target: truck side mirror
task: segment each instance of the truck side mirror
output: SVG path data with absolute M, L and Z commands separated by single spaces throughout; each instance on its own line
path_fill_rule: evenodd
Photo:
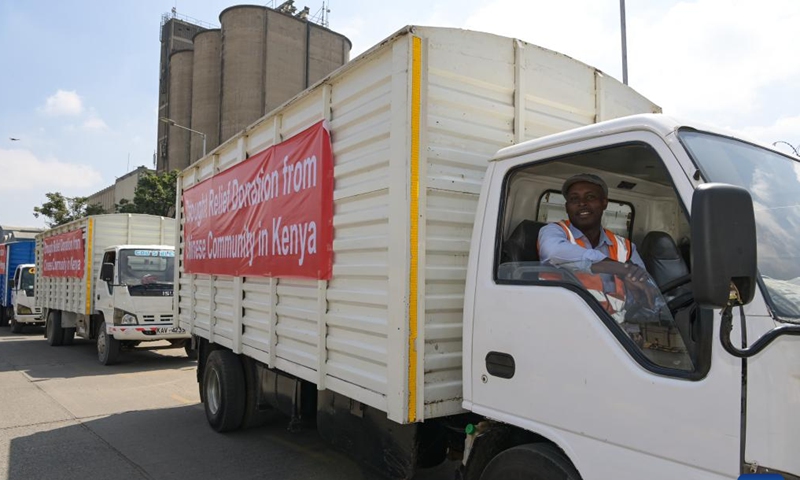
M 9 278 L 8 281 L 8 288 L 13 290 L 15 287 L 15 282 L 13 278 Z
M 103 263 L 101 268 L 100 279 L 108 283 L 112 283 L 113 281 L 114 263 Z
M 741 187 L 718 183 L 707 183 L 699 186 L 693 193 L 691 216 L 691 248 L 692 282 L 694 299 L 700 306 L 723 308 L 728 304 L 731 290 L 731 282 L 735 285 L 742 303 L 747 304 L 753 299 L 756 285 L 757 257 L 756 229 L 752 199 L 748 191 Z

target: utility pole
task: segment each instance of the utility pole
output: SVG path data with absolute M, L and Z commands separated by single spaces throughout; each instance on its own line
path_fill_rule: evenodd
M 625 0 L 620 0 L 620 9 L 621 31 L 622 59 L 622 64 L 623 82 L 626 86 L 628 83 L 627 60 L 626 24 L 625 5 Z

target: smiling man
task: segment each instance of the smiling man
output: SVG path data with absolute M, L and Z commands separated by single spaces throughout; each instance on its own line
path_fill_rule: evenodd
M 538 242 L 540 260 L 544 262 L 576 271 L 591 274 L 611 274 L 634 284 L 646 282 L 649 278 L 642 260 L 632 242 L 602 227 L 602 216 L 608 204 L 608 186 L 598 175 L 583 173 L 571 177 L 563 183 L 562 192 L 566 200 L 565 207 L 569 220 L 547 225 L 540 230 Z

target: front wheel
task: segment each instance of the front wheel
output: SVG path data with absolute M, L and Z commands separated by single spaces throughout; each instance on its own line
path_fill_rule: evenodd
M 99 362 L 105 365 L 111 365 L 117 362 L 120 350 L 120 341 L 107 333 L 106 328 L 106 322 L 101 322 L 97 335 L 97 350 Z
M 22 333 L 23 329 L 23 324 L 16 321 L 16 320 L 13 316 L 10 321 L 11 332 L 14 333 Z
M 552 445 L 543 443 L 536 443 L 514 447 L 500 453 L 489 462 L 479 480 L 581 480 L 580 474 L 562 452 Z
M 0 327 L 3 327 L 8 325 L 9 319 L 6 312 L 6 308 L 0 306 Z
M 208 357 L 204 372 L 202 386 L 205 412 L 210 426 L 218 432 L 225 432 L 235 430 L 241 427 L 244 418 L 246 389 L 244 371 L 240 360 L 233 352 L 226 350 L 214 350 Z

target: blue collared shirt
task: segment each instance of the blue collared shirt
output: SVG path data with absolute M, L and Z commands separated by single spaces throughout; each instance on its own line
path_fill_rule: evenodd
M 608 258 L 610 245 L 612 245 L 612 240 L 606 235 L 605 230 L 601 230 L 600 241 L 596 247 L 591 247 L 591 243 L 582 232 L 571 224 L 568 227 L 576 240 L 582 238 L 587 248 L 571 243 L 561 226 L 556 223 L 551 223 L 540 229 L 538 240 L 540 261 L 573 270 L 591 272 L 592 265 Z M 633 242 L 631 242 L 632 251 L 630 261 L 636 265 L 647 270 Z

